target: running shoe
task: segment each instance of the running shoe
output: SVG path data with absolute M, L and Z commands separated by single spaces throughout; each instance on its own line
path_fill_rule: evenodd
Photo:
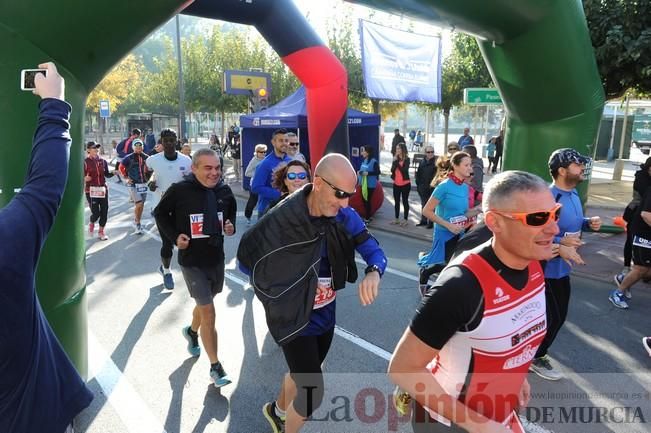
M 398 414 L 403 417 L 408 416 L 411 412 L 411 406 L 412 398 L 409 393 L 405 391 L 398 386 L 396 386 L 393 392 L 393 399 L 394 405 Z
M 562 373 L 559 369 L 555 369 L 552 365 L 549 356 L 545 355 L 545 356 L 539 358 L 535 358 L 530 365 L 529 370 L 535 373 L 539 376 L 545 379 L 553 381 L 559 380 L 564 377 Z
M 626 301 L 625 300 L 625 295 L 619 291 L 617 290 L 613 290 L 610 294 L 608 299 L 614 306 L 620 309 L 628 309 L 629 307 Z
M 284 433 L 285 429 L 285 419 L 278 416 L 275 411 L 276 405 L 275 401 L 264 404 L 262 410 L 264 416 L 269 423 L 272 429 L 273 433 Z
M 216 388 L 218 388 L 227 385 L 233 382 L 227 378 L 227 375 L 223 367 L 220 362 L 218 362 L 211 366 L 210 372 L 210 376 Z
M 138 224 L 137 222 L 136 227 L 134 234 L 141 235 L 143 234 L 142 226 L 139 222 Z
M 105 241 L 109 239 L 108 237 L 103 230 L 100 230 L 98 233 L 98 239 L 102 241 Z
M 174 282 L 172 273 L 165 273 L 162 265 L 159 266 L 159 271 L 163 277 L 164 287 L 169 290 L 174 289 Z
M 190 355 L 194 357 L 200 356 L 200 348 L 198 340 L 198 334 L 196 333 L 192 335 L 190 326 L 186 326 L 188 327 L 183 328 L 182 333 L 184 337 L 187 341 L 187 349 Z
M 643 346 L 649 355 L 650 357 L 651 355 L 651 337 L 643 337 L 642 341 L 643 345 Z
M 622 291 L 621 285 L 624 279 L 626 274 L 624 272 L 620 272 L 614 276 L 614 281 L 616 285 L 620 292 L 623 292 L 624 297 L 627 299 L 632 299 L 632 293 L 630 289 L 623 289 Z

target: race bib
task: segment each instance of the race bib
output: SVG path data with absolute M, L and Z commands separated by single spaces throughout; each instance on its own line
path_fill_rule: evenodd
M 462 215 L 458 216 L 452 217 L 449 219 L 450 223 L 451 223 L 458 226 L 465 227 L 468 221 L 468 219 L 465 215 Z
M 208 238 L 210 236 L 203 233 L 203 223 L 204 217 L 203 213 L 199 214 L 189 214 L 190 224 L 191 238 L 194 239 L 204 238 Z M 223 226 L 223 212 L 217 212 L 218 216 L 219 232 L 221 233 Z
M 89 194 L 91 198 L 105 198 L 106 196 L 106 188 L 103 186 L 90 186 L 89 189 Z
M 633 245 L 636 246 L 649 249 L 650 247 L 651 249 L 651 241 L 638 236 L 634 236 L 633 239 Z
M 148 187 L 146 183 L 137 183 L 134 185 L 136 193 L 145 193 L 148 191 Z
M 313 309 L 317 309 L 322 308 L 331 303 L 335 299 L 336 293 L 332 288 L 331 278 L 327 277 L 319 277 L 318 282 L 318 289 L 315 298 Z

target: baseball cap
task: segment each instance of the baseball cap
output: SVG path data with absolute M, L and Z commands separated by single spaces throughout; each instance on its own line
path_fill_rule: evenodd
M 100 144 L 93 141 L 89 141 L 86 145 L 86 149 L 91 149 L 96 148 L 94 149 L 101 148 L 101 146 Z
M 586 165 L 592 160 L 589 157 L 582 155 L 574 149 L 570 148 L 556 149 L 550 156 L 548 163 L 550 170 L 557 170 L 562 167 L 563 168 L 567 168 L 570 164 L 575 163 L 581 165 Z
M 133 139 L 132 146 L 143 146 L 143 141 L 139 139 L 135 139 L 134 141 Z

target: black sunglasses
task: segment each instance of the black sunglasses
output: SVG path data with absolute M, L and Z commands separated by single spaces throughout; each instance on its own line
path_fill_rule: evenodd
M 333 189 L 335 197 L 338 199 L 346 199 L 351 197 L 355 194 L 355 190 L 351 193 L 342 190 L 336 187 L 326 180 L 325 178 L 321 177 L 322 180 L 329 186 Z
M 426 151 L 427 154 L 432 154 L 435 152 L 433 151 Z
M 299 146 L 299 143 L 297 142 L 290 142 L 289 145 L 293 147 L 298 146 Z
M 290 180 L 300 179 L 301 180 L 305 180 L 307 177 L 307 173 L 303 172 L 298 173 L 290 172 L 286 174 L 286 178 Z

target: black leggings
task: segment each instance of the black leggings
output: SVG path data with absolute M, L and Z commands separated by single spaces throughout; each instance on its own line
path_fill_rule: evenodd
M 99 226 L 103 227 L 107 224 L 108 208 L 108 194 L 103 198 L 91 198 L 89 193 L 86 193 L 86 197 L 91 211 L 90 223 L 96 223 L 99 219 Z
M 293 402 L 293 407 L 300 416 L 307 418 L 320 406 L 324 393 L 324 383 L 321 365 L 329 350 L 334 334 L 334 327 L 325 333 L 317 336 L 300 336 L 282 346 L 283 352 L 292 378 L 296 385 L 297 395 Z
M 398 186 L 395 184 L 393 184 L 393 190 L 395 218 L 398 219 L 400 212 L 400 202 L 401 200 L 403 205 L 404 211 L 404 219 L 407 220 L 409 212 L 409 202 L 408 200 L 411 189 L 411 183 L 403 186 Z
M 364 205 L 365 213 L 365 218 L 368 219 L 371 217 L 371 202 L 375 188 L 367 188 L 368 195 L 367 193 L 368 200 L 365 200 L 362 195 L 362 200 Z
M 566 276 L 558 279 L 545 279 L 546 316 L 547 324 L 547 331 L 544 339 L 539 347 L 535 357 L 537 358 L 545 356 L 549 348 L 552 344 L 566 319 L 568 311 L 571 291 L 570 277 Z
M 246 204 L 245 211 L 245 218 L 250 219 L 252 215 L 253 211 L 256 206 L 258 202 L 258 194 L 255 194 L 251 192 L 250 191 L 248 200 Z

